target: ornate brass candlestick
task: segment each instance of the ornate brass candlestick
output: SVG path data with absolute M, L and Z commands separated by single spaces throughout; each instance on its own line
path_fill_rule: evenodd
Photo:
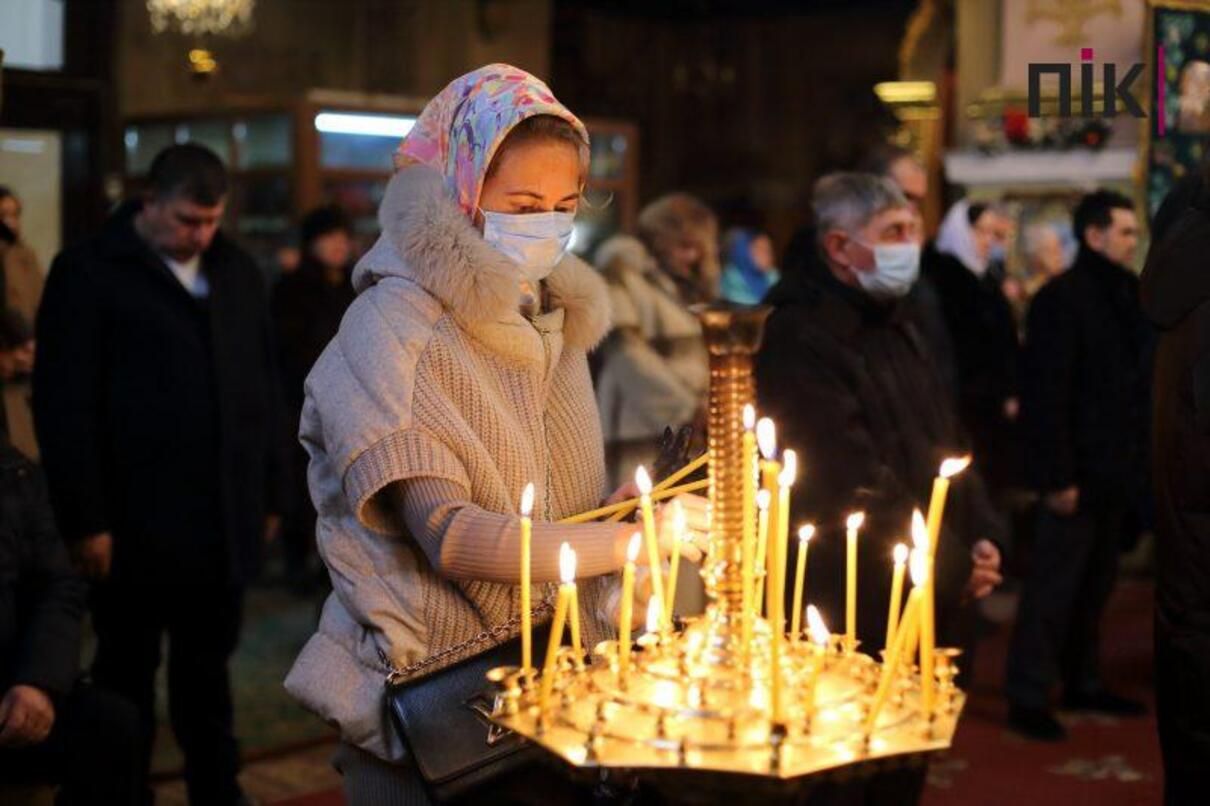
M 703 616 L 687 620 L 680 631 L 661 636 L 648 633 L 637 642 L 625 680 L 619 676 L 617 642 L 605 641 L 594 650 L 594 663 L 581 669 L 570 663 L 558 663 L 551 705 L 540 719 L 535 686 L 524 688 L 504 669 L 490 675 L 500 688 L 493 719 L 579 767 L 668 768 L 791 778 L 877 758 L 948 748 L 965 698 L 953 685 L 953 653 L 944 653 L 941 668 L 942 704 L 931 716 L 923 714 L 918 673 L 909 661 L 893 681 L 891 695 L 868 733 L 865 727 L 882 666 L 867 655 L 842 649 L 835 638 L 821 646 L 805 640 L 783 641 L 780 658 L 781 708 L 776 720 L 771 712 L 771 624 L 757 616 L 750 647 L 743 647 L 743 474 L 754 472 L 744 458 L 742 408 L 756 399 L 751 367 L 769 309 L 757 307 L 705 306 L 698 311 L 710 357 L 709 440 L 711 536 L 702 571 L 709 603 Z

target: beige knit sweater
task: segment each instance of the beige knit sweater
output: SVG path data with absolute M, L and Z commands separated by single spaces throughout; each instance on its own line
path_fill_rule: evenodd
M 316 539 L 334 585 L 315 636 L 306 644 L 285 682 L 287 689 L 311 709 L 340 728 L 343 739 L 390 760 L 404 754 L 384 709 L 383 686 L 386 676 L 456 646 L 426 673 L 491 647 L 470 639 L 513 618 L 519 607 L 518 586 L 481 579 L 452 580 L 437 573 L 438 547 L 421 545 L 426 536 L 410 534 L 399 515 L 397 483 L 411 479 L 441 479 L 473 506 L 492 513 L 515 513 L 526 482 L 536 485 L 535 520 L 554 520 L 597 505 L 604 491 L 601 431 L 585 355 L 608 328 L 607 291 L 594 271 L 572 256 L 563 260 L 547 280 L 553 309 L 531 322 L 518 313 L 519 268 L 487 245 L 444 192 L 439 174 L 419 165 L 398 172 L 390 182 L 378 217 L 384 233 L 353 274 L 358 296 L 307 380 L 300 438 L 310 455 L 309 483 L 319 516 Z M 611 627 L 597 615 L 612 575 L 578 581 L 587 646 L 607 636 Z M 581 532 L 598 546 L 601 526 Z M 535 603 L 551 591 L 544 585 L 535 592 Z

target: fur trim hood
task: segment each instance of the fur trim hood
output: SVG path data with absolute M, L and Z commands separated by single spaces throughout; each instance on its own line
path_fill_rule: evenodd
M 373 248 L 358 262 L 353 275 L 353 286 L 359 294 L 386 277 L 400 277 L 416 283 L 441 303 L 463 327 L 473 328 L 477 323 L 504 321 L 517 317 L 521 271 L 515 263 L 491 247 L 447 194 L 441 175 L 432 168 L 417 165 L 399 170 L 389 181 L 378 215 L 382 233 Z M 598 344 L 610 328 L 607 286 L 595 270 L 570 253 L 562 259 L 545 281 L 553 308 L 564 309 L 563 336 L 569 346 L 590 350 Z

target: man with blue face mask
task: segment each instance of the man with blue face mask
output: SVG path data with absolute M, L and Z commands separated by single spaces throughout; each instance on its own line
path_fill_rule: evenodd
M 905 298 L 918 274 L 917 217 L 899 189 L 888 179 L 869 174 L 843 173 L 823 177 L 815 186 L 813 201 L 817 226 L 815 259 L 805 269 L 783 279 L 765 299 L 774 306 L 756 368 L 760 411 L 776 420 L 781 443 L 803 456 L 811 482 L 794 488 L 791 523 L 814 522 L 821 534 L 812 544 L 811 600 L 831 623 L 843 620 L 845 517 L 855 510 L 867 513 L 860 541 L 858 631 L 863 651 L 878 653 L 885 635 L 893 545 L 908 538 L 912 509 L 926 510 L 931 482 L 944 458 L 967 453 L 950 397 L 938 379 L 936 367 Z M 976 465 L 955 481 L 937 554 L 937 607 L 941 645 L 952 645 L 960 602 L 984 596 L 999 583 L 1000 550 L 1007 531 L 988 501 Z

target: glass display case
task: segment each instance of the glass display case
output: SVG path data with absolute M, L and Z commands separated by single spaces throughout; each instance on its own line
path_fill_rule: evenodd
M 392 154 L 424 105 L 424 100 L 314 90 L 294 103 L 286 104 L 237 99 L 205 115 L 193 113 L 127 120 L 124 133 L 126 186 L 129 194 L 141 191 L 153 157 L 163 148 L 173 143 L 198 142 L 214 150 L 229 168 L 232 186 L 224 226 L 255 256 L 270 277 L 277 273 L 276 256 L 281 248 L 295 243 L 295 225 L 305 212 L 321 204 L 338 203 L 351 218 L 359 246 L 366 250 L 378 235 L 377 210 L 392 170 Z M 590 175 L 572 249 L 587 256 L 601 240 L 620 230 L 632 231 L 637 213 L 638 127 L 625 121 L 586 119 L 592 140 Z

